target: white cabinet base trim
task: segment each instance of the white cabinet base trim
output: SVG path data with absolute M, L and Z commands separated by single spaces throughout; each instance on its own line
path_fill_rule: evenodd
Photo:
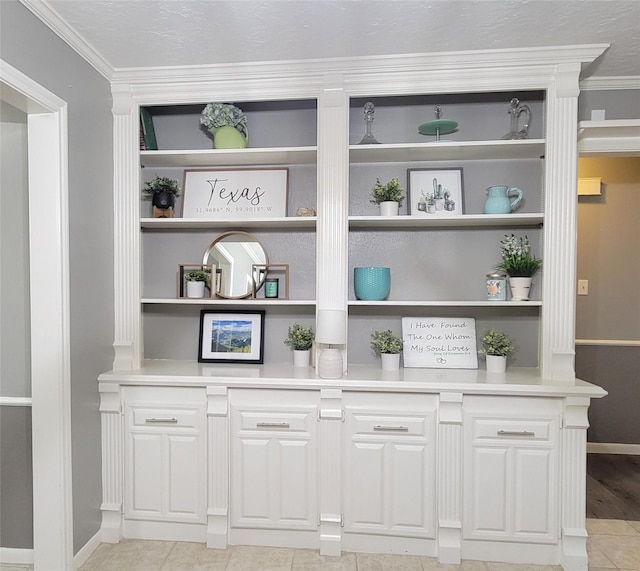
M 123 536 L 129 539 L 138 539 L 193 542 L 205 543 L 207 539 L 207 526 L 204 524 L 196 524 L 174 523 L 131 520 L 124 519 L 123 524 Z
M 462 542 L 462 559 L 486 561 L 496 561 L 497 556 L 502 563 L 546 565 L 558 565 L 561 561 L 561 557 L 559 545 L 546 544 L 546 545 L 517 542 L 508 542 L 467 540 Z M 568 568 L 564 567 L 564 571 L 572 571 Z
M 320 549 L 320 540 L 318 530 L 310 531 L 304 531 L 298 530 L 294 531 L 274 530 L 237 529 L 231 528 L 229 532 L 229 541 L 230 545 L 248 545 L 268 547 L 275 547 L 301 549 Z
M 342 536 L 342 550 L 346 552 L 373 553 L 398 554 L 419 556 L 438 557 L 438 549 L 436 541 L 417 538 L 396 537 L 390 536 L 358 534 L 353 534 L 345 532 Z

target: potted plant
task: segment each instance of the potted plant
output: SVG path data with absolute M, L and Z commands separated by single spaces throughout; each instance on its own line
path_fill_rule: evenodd
M 381 368 L 384 370 L 397 370 L 399 367 L 399 357 L 403 347 L 403 343 L 401 338 L 390 330 L 376 331 L 371 332 L 371 347 L 377 356 L 378 354 L 381 359 Z
M 501 241 L 501 253 L 502 261 L 496 266 L 496 270 L 500 270 L 507 274 L 510 288 L 512 301 L 528 301 L 533 276 L 542 268 L 542 261 L 531 254 L 531 247 L 527 236 L 517 238 L 512 234 L 510 235 L 505 235 L 505 239 Z
M 244 148 L 248 146 L 248 136 L 247 119 L 242 110 L 232 104 L 224 103 L 208 103 L 201 113 L 200 123 L 204 126 L 214 139 L 214 148 L 221 149 Z
M 188 298 L 200 298 L 204 297 L 204 293 L 205 285 L 209 285 L 210 281 L 210 273 L 205 270 L 191 270 L 186 272 L 184 276 L 186 283 L 186 292 Z
M 515 348 L 512 340 L 504 333 L 494 329 L 490 329 L 484 333 L 481 339 L 481 345 L 480 354 L 486 356 L 486 362 L 487 372 L 504 373 L 506 369 L 507 356 L 514 352 Z
M 371 193 L 371 202 L 380 205 L 380 214 L 384 216 L 393 216 L 398 214 L 398 209 L 402 204 L 404 197 L 404 191 L 399 184 L 399 180 L 397 177 L 383 185 L 378 177 Z
M 288 328 L 288 334 L 283 343 L 290 347 L 294 353 L 294 366 L 309 366 L 310 352 L 315 336 L 312 328 L 303 326 L 297 323 L 295 323 Z
M 143 188 L 143 192 L 152 196 L 153 218 L 172 218 L 175 204 L 175 197 L 179 195 L 179 186 L 177 180 L 166 177 L 155 176 L 153 180 L 146 182 Z

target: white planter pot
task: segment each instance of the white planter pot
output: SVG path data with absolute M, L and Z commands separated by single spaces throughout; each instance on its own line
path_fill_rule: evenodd
M 506 373 L 506 366 L 507 358 L 504 356 L 486 355 L 486 369 L 488 373 Z
M 293 362 L 295 367 L 308 367 L 310 362 L 310 357 L 311 349 L 307 350 L 293 350 Z
M 380 216 L 398 216 L 399 208 L 399 203 L 395 201 L 384 201 L 380 203 Z
M 187 298 L 203 298 L 204 296 L 205 282 L 201 281 L 186 281 L 186 288 Z
M 511 301 L 528 301 L 533 278 L 529 277 L 510 277 L 508 278 L 511 294 Z
M 381 353 L 381 369 L 387 371 L 399 370 L 400 357 L 400 353 L 393 354 L 389 354 Z

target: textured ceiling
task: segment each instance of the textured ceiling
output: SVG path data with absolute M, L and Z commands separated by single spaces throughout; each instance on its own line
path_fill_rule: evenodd
M 41 4 L 51 9 L 113 68 L 172 66 L 354 56 L 583 44 L 611 44 L 609 50 L 587 70 L 585 76 L 640 76 L 640 0 L 186 0 L 23 0 L 25 4 Z

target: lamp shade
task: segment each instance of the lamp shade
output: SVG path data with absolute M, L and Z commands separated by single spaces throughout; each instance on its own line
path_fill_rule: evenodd
M 318 310 L 315 340 L 319 343 L 337 345 L 341 345 L 346 344 L 346 311 L 342 310 Z

